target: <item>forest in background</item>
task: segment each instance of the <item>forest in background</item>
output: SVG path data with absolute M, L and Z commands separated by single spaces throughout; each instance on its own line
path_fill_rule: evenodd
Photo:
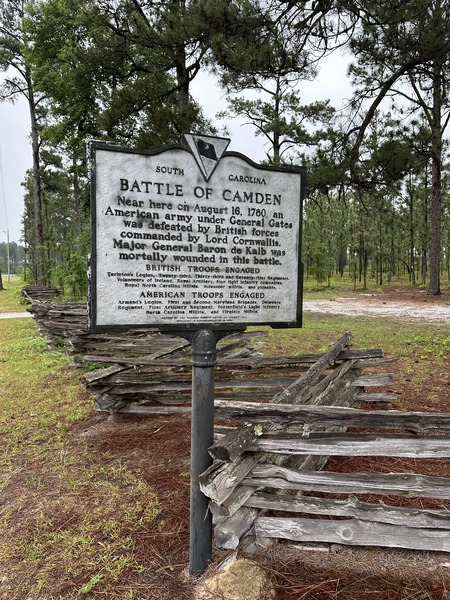
M 89 191 L 85 143 L 92 138 L 149 151 L 180 140 L 183 131 L 222 135 L 221 120 L 208 120 L 190 94 L 190 86 L 200 72 L 209 71 L 218 79 L 228 99 L 228 109 L 221 117 L 243 116 L 266 143 L 267 165 L 300 164 L 308 168 L 308 189 L 304 208 L 303 257 L 306 276 L 327 283 L 335 273 L 346 273 L 364 287 L 369 276 L 382 285 L 394 277 L 407 275 L 411 284 L 426 286 L 429 294 L 436 295 L 450 282 L 450 214 L 447 128 L 450 115 L 450 8 L 444 0 L 383 1 L 339 0 L 288 3 L 282 0 L 75 0 L 0 0 L 0 68 L 5 74 L 0 101 L 13 101 L 25 96 L 30 110 L 33 167 L 26 175 L 23 232 L 27 278 L 30 282 L 69 288 L 73 295 L 83 295 L 90 240 Z M 336 110 L 329 101 L 304 104 L 301 96 L 302 82 L 314 80 L 325 57 L 335 51 L 346 52 L 353 91 L 344 110 Z M 5 274 L 4 249 L 0 246 L 0 267 Z

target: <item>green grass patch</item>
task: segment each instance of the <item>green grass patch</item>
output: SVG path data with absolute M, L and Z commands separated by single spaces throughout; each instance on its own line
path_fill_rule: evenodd
M 338 296 L 343 297 L 354 297 L 362 293 L 381 295 L 390 289 L 401 288 L 411 290 L 426 290 L 428 286 L 417 285 L 412 287 L 407 276 L 397 276 L 392 278 L 390 282 L 385 279 L 381 286 L 375 277 L 368 277 L 366 283 L 366 288 L 363 282 L 358 280 L 354 281 L 346 272 L 344 275 L 334 274 L 330 281 L 318 283 L 314 277 L 305 277 L 303 284 L 304 297 L 308 299 L 327 299 Z M 441 289 L 443 292 L 450 289 L 450 283 L 442 280 Z
M 369 277 L 366 282 L 366 286 L 364 289 L 364 282 L 358 280 L 354 281 L 346 272 L 344 275 L 334 274 L 329 281 L 319 282 L 313 277 L 305 277 L 303 284 L 304 293 L 306 297 L 315 298 L 327 298 L 335 296 L 338 294 L 342 296 L 350 295 L 361 292 L 374 293 L 383 293 L 383 286 L 379 286 L 376 278 Z M 391 279 L 391 283 L 385 286 L 400 287 L 408 287 L 409 283 L 406 277 Z
M 24 312 L 26 309 L 27 303 L 21 299 L 21 291 L 25 284 L 22 277 L 17 275 L 11 275 L 9 284 L 7 280 L 7 276 L 2 276 L 4 290 L 0 290 L 0 313 L 13 312 Z
M 314 352 L 325 352 L 328 346 L 349 330 L 353 334 L 352 347 L 356 349 L 380 348 L 388 355 L 392 357 L 410 357 L 421 360 L 446 361 L 450 353 L 450 327 L 422 324 L 404 324 L 393 319 L 358 316 L 357 317 L 341 316 L 308 312 L 304 314 L 303 328 L 297 329 L 271 329 L 264 348 L 265 355 L 296 355 Z
M 126 572 L 129 576 L 142 570 L 142 566 L 135 558 L 132 532 L 150 526 L 161 513 L 158 499 L 141 474 L 128 466 L 126 452 L 93 451 L 85 439 L 70 434 L 72 426 L 92 416 L 92 400 L 79 382 L 80 372 L 68 366 L 68 360 L 64 353 L 46 350 L 46 343 L 38 335 L 34 321 L 26 319 L 5 319 L 0 325 L 0 491 L 2 498 L 0 513 L 0 563 L 7 565 L 1 579 L 2 598 L 44 598 L 49 599 L 91 598 L 94 592 L 101 590 L 102 597 L 116 597 L 113 592 L 116 583 Z

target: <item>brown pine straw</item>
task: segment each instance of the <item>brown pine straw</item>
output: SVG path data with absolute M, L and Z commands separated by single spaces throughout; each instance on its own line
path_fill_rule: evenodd
M 116 453 L 127 450 L 127 465 L 141 471 L 148 484 L 157 494 L 162 510 L 152 527 L 148 527 L 134 533 L 134 553 L 137 559 L 147 567 L 144 573 L 127 575 L 130 579 L 117 582 L 115 600 L 124 596 L 125 592 L 131 589 L 139 600 L 181 600 L 191 598 L 194 581 L 187 576 L 189 539 L 189 464 L 190 422 L 187 416 L 176 416 L 157 419 L 145 419 L 122 415 L 117 427 L 105 428 L 95 440 L 95 448 L 105 450 L 113 448 Z M 294 551 L 281 544 L 277 544 L 266 552 L 248 558 L 255 561 L 266 571 L 275 590 L 274 600 L 407 600 L 444 600 L 450 587 L 450 570 L 440 567 L 441 563 L 448 561 L 450 557 L 443 553 L 420 553 L 401 550 L 340 547 L 341 552 L 322 554 Z M 355 459 L 332 458 L 326 469 L 340 471 L 375 470 L 379 472 L 424 470 L 430 474 L 448 470 L 450 462 L 427 460 L 428 466 L 414 459 L 369 458 Z M 212 573 L 228 553 L 214 548 L 214 562 L 208 571 Z M 373 502 L 398 503 L 399 497 L 378 497 L 373 495 L 363 499 Z M 404 498 L 401 503 L 422 507 L 429 504 L 425 499 Z

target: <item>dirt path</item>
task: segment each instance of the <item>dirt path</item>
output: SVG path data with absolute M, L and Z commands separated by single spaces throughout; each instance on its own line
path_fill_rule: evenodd
M 19 318 L 23 318 L 32 317 L 31 313 L 25 312 L 10 312 L 6 313 L 0 313 L 0 319 Z
M 386 300 L 382 297 L 378 298 L 370 297 L 361 299 L 361 297 L 355 298 L 344 297 L 331 300 L 304 300 L 303 307 L 305 312 L 314 312 L 346 315 L 355 316 L 384 316 L 398 319 L 404 322 L 413 323 L 419 321 L 432 324 L 441 325 L 450 325 L 450 304 L 428 302 L 424 301 L 420 302 L 396 301 Z

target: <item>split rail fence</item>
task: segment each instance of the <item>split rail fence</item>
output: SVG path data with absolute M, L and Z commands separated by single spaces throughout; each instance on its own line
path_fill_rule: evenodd
M 325 354 L 264 358 L 258 352 L 264 332 L 247 332 L 230 336 L 219 344 L 215 386 L 215 445 L 210 449 L 214 463 L 201 477 L 201 489 L 210 499 L 216 544 L 221 548 L 249 550 L 281 540 L 322 543 L 387 546 L 426 550 L 450 551 L 450 490 L 450 477 L 438 477 L 412 472 L 382 473 L 372 472 L 346 473 L 323 470 L 330 456 L 374 456 L 441 460 L 450 457 L 450 414 L 411 413 L 394 410 L 366 410 L 364 406 L 388 405 L 396 400 L 391 373 L 377 372 L 393 362 L 384 358 L 381 350 L 350 350 L 351 334 L 345 334 Z M 94 406 L 99 411 L 149 414 L 190 412 L 191 386 L 190 344 L 179 338 L 161 334 L 155 329 L 135 330 L 118 335 L 87 333 L 86 307 L 79 303 L 53 304 L 36 300 L 29 309 L 50 346 L 64 346 L 79 366 L 92 362 L 101 367 L 83 374 L 82 380 L 95 397 Z M 431 502 L 431 509 L 404 506 L 409 499 Z
M 270 544 L 275 540 L 290 540 L 301 544 L 316 543 L 397 547 L 422 550 L 450 551 L 450 477 L 439 477 L 410 472 L 334 472 L 323 469 L 329 457 L 380 457 L 426 459 L 450 458 L 450 414 L 440 413 L 403 412 L 396 410 L 363 410 L 351 407 L 355 400 L 361 399 L 360 386 L 376 381 L 374 374 L 362 376 L 362 369 L 386 364 L 382 359 L 335 352 L 348 341 L 343 337 L 332 349 L 287 389 L 265 404 L 218 401 L 216 407 L 217 415 L 239 426 L 218 430 L 217 440 L 210 450 L 215 462 L 201 477 L 201 490 L 210 498 L 216 542 L 219 547 L 252 549 Z M 410 498 L 421 500 L 413 505 L 430 502 L 436 505 L 445 502 L 446 506 L 430 509 L 405 506 Z M 388 496 L 389 504 L 383 502 Z

